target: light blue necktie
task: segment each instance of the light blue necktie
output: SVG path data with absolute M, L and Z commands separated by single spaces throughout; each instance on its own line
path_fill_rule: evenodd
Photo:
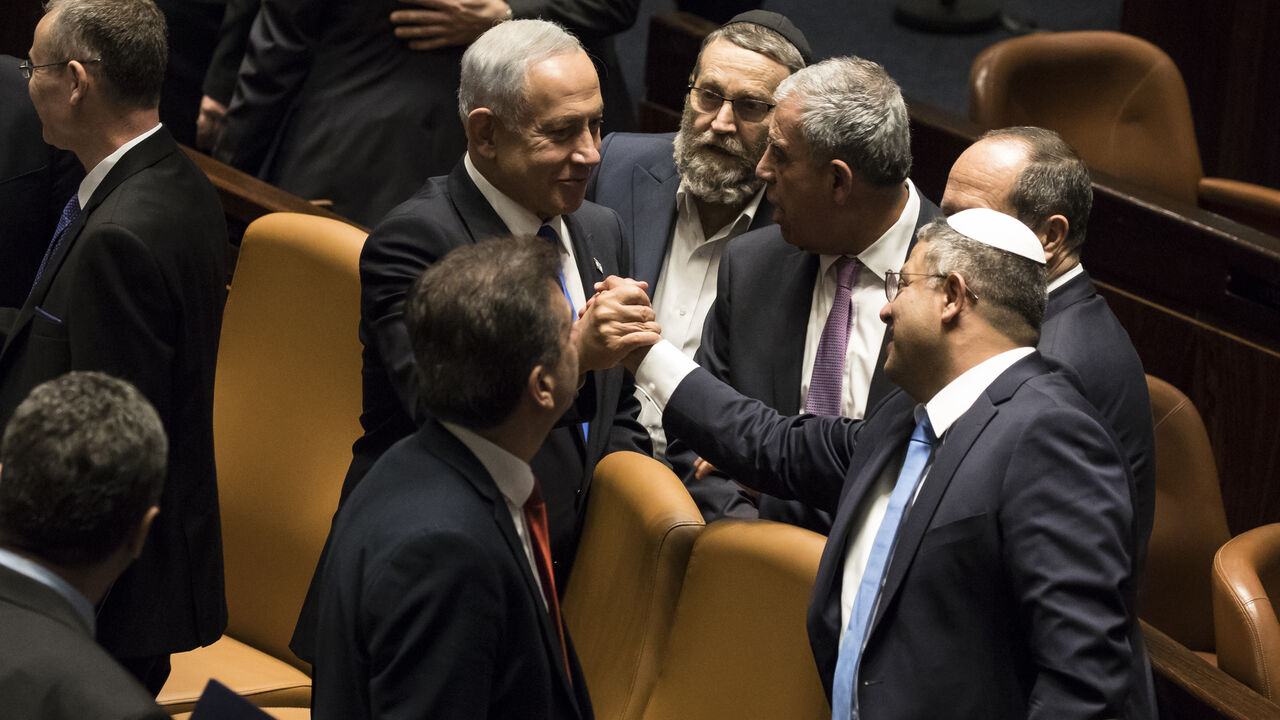
M 876 533 L 863 576 L 859 585 L 847 628 L 839 650 L 832 691 L 832 720 L 848 720 L 855 716 L 857 675 L 870 619 L 882 587 L 884 573 L 889 561 L 904 511 L 914 493 L 929 459 L 936 438 L 926 413 L 916 426 L 909 442 L 904 462 L 891 495 L 884 517 Z
M 558 233 L 548 224 L 544 223 L 537 231 L 537 236 L 543 238 L 549 242 L 559 258 L 561 246 Z M 558 281 L 563 294 L 568 302 L 575 321 L 577 317 L 577 309 L 569 292 L 566 283 L 562 265 L 558 261 L 557 268 Z M 584 443 L 589 435 L 589 422 L 582 422 L 581 427 Z

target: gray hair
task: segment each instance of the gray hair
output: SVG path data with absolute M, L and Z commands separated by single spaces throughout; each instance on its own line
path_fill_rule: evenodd
M 4 431 L 0 455 L 0 542 L 61 565 L 80 566 L 95 564 L 119 548 L 138 527 L 148 508 L 158 504 L 165 474 L 168 444 L 161 421 L 151 404 L 131 384 L 98 372 L 72 372 L 37 386 L 17 408 Z
M 528 70 L 532 66 L 553 56 L 583 51 L 583 47 L 577 38 L 557 24 L 545 20 L 524 19 L 501 22 L 483 34 L 468 47 L 462 58 L 460 84 L 458 94 L 460 115 L 464 124 L 469 114 L 477 108 L 489 108 L 506 128 L 522 125 L 528 110 L 526 92 Z
M 121 104 L 133 109 L 153 109 L 158 107 L 168 57 L 167 28 L 164 16 L 152 0 L 50 0 L 45 6 L 46 15 L 56 14 L 50 29 L 50 50 L 54 61 L 75 60 L 85 62 L 100 58 L 100 76 L 106 79 L 110 94 Z
M 775 103 L 792 97 L 799 105 L 801 134 L 817 160 L 841 159 L 860 173 L 872 185 L 885 187 L 903 182 L 909 173 L 911 162 L 910 132 L 906 106 L 898 86 L 879 64 L 857 57 L 849 56 L 829 59 L 802 69 L 782 81 L 775 93 Z
M 1077 254 L 1084 243 L 1092 201 L 1091 179 L 1084 161 L 1072 147 L 1055 131 L 1039 127 L 1021 126 L 988 131 L 980 139 L 1020 143 L 1026 151 L 1026 162 L 1009 193 L 1008 200 L 1017 218 L 1035 231 L 1052 215 L 1061 214 L 1067 219 L 1069 227 L 1064 249 L 1071 254 Z
M 752 22 L 736 22 L 723 26 L 708 34 L 702 43 L 693 73 L 695 79 L 700 73 L 702 51 L 716 40 L 723 39 L 740 48 L 763 55 L 786 67 L 791 74 L 805 67 L 805 62 L 799 50 L 788 40 L 778 32 Z
M 1044 265 L 967 237 L 951 227 L 946 220 L 940 218 L 922 227 L 917 235 L 920 243 L 929 243 L 925 261 L 931 272 L 943 275 L 955 273 L 963 277 L 969 289 L 979 299 L 976 307 L 994 328 L 1021 345 L 1033 346 L 1038 342 L 1046 300 L 1046 271 Z

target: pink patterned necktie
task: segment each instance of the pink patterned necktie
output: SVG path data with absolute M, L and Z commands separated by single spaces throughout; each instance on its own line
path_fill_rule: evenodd
M 834 262 L 837 284 L 832 306 L 827 318 L 820 338 L 805 405 L 805 412 L 820 415 L 840 415 L 845 361 L 852 324 L 851 289 L 856 282 L 861 265 L 856 257 L 842 256 Z

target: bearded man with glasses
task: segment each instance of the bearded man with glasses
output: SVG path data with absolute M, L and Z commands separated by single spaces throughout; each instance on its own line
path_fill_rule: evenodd
M 764 152 L 777 83 L 812 60 L 805 36 L 784 16 L 759 9 L 739 14 L 706 37 L 692 72 L 680 128 L 676 134 L 614 133 L 603 140 L 600 162 L 592 178 L 587 197 L 618 212 L 631 235 L 635 256 L 635 278 L 646 281 L 665 337 L 691 358 L 699 347 L 705 317 L 716 297 L 718 268 L 729 239 L 772 223 L 773 207 L 764 194 L 764 183 L 754 172 Z M 653 441 L 656 458 L 665 459 L 666 441 L 655 409 L 641 396 L 641 420 Z

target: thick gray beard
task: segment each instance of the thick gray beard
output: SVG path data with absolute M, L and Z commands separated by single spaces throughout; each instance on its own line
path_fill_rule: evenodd
M 765 143 L 761 142 L 757 148 L 748 148 L 736 138 L 719 136 L 709 129 L 694 138 L 693 122 L 694 114 L 687 101 L 680 128 L 674 140 L 674 161 L 680 176 L 694 196 L 705 202 L 733 206 L 745 205 L 764 184 L 755 174 L 755 168 L 765 149 Z M 703 150 L 710 145 L 725 149 L 735 156 L 730 164 L 724 166 L 722 157 Z

